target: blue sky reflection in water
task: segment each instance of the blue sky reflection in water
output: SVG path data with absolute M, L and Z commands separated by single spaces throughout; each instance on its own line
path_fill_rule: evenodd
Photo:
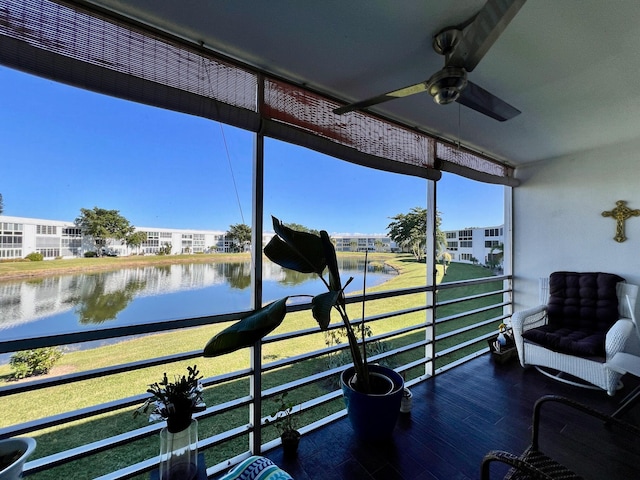
M 179 264 L 162 267 L 146 267 L 142 269 L 125 269 L 109 272 L 51 277 L 38 281 L 7 282 L 0 284 L 0 298 L 8 300 L 3 307 L 3 316 L 0 320 L 0 335 L 6 340 L 32 337 L 36 335 L 49 335 L 183 318 L 195 317 L 250 309 L 250 263 Z M 294 294 L 316 294 L 325 291 L 325 287 L 315 276 L 286 272 L 271 264 L 265 273 L 263 288 L 265 302 Z M 347 293 L 362 290 L 363 280 L 362 265 L 346 264 L 341 269 L 343 282 L 353 275 L 354 280 L 347 289 Z M 368 271 L 367 288 L 383 283 L 392 276 L 393 272 Z

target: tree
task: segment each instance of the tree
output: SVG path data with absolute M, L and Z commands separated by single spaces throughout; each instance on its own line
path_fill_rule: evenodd
M 126 236 L 124 240 L 126 245 L 129 247 L 135 247 L 139 254 L 139 248 L 143 243 L 147 241 L 147 233 L 143 231 L 136 231 Z
M 504 255 L 504 243 L 500 242 L 492 247 L 489 254 L 489 261 L 490 267 L 494 269 L 499 267 L 502 263 Z
M 230 226 L 227 235 L 230 238 L 235 241 L 233 246 L 237 246 L 237 251 L 244 251 L 246 246 L 250 245 L 251 239 L 251 226 L 244 224 L 235 224 Z
M 393 220 L 387 227 L 389 233 L 389 237 L 400 246 L 407 249 L 413 254 L 417 261 L 421 261 L 425 255 L 427 226 L 427 209 L 419 207 L 413 207 L 408 214 L 399 214 L 390 218 Z M 436 215 L 435 227 L 436 231 L 436 256 L 446 247 L 446 237 L 440 228 L 441 220 L 439 211 Z
M 83 235 L 87 235 L 93 238 L 98 256 L 102 255 L 101 248 L 107 245 L 108 239 L 124 240 L 134 232 L 134 228 L 127 219 L 120 215 L 119 210 L 110 210 L 94 207 L 92 210 L 82 208 L 80 216 L 75 219 L 75 223 L 82 231 Z
M 442 251 L 438 257 L 440 260 L 444 268 L 443 269 L 443 275 L 446 275 L 448 266 L 451 262 L 452 258 L 452 256 L 449 252 L 445 251 Z
M 296 223 L 286 223 L 285 225 L 290 228 L 297 231 L 301 231 L 305 232 L 312 233 L 319 236 L 320 232 L 316 229 L 312 229 L 303 225 Z
M 4 214 L 3 213 L 3 198 L 1 192 L 0 194 L 0 215 Z

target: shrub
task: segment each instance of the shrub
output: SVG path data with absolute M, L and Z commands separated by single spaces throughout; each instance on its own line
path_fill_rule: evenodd
M 87 258 L 92 258 L 97 257 L 97 252 L 93 251 L 88 251 L 84 253 L 84 257 Z
M 25 258 L 31 261 L 42 261 L 44 260 L 44 256 L 40 253 L 36 252 L 31 252 L 33 253 L 28 254 Z
M 56 347 L 41 348 L 17 352 L 11 356 L 9 363 L 14 372 L 12 377 L 19 379 L 48 373 L 54 365 L 62 356 L 62 351 Z

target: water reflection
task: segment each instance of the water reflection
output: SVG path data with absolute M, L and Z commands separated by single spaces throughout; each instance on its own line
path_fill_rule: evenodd
M 0 283 L 0 330 L 4 339 L 15 339 L 38 334 L 58 334 L 98 327 L 107 322 L 112 326 L 117 326 L 208 315 L 250 309 L 251 262 L 179 264 L 130 268 L 113 271 L 56 276 L 33 280 Z M 266 302 L 287 295 L 304 293 L 319 294 L 324 288 L 314 275 L 284 270 L 270 262 L 265 262 L 263 270 L 263 295 Z M 344 277 L 355 276 L 349 291 L 361 290 L 364 263 L 362 259 L 340 258 L 340 268 Z M 367 282 L 369 286 L 384 282 L 393 273 L 377 265 L 369 265 Z

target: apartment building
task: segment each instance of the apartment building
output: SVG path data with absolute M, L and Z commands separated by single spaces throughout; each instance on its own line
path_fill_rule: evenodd
M 504 241 L 504 225 L 499 226 L 487 227 L 472 227 L 461 230 L 450 230 L 444 231 L 447 243 L 447 247 L 446 251 L 451 255 L 451 261 L 455 262 L 470 263 L 491 266 L 497 266 L 502 264 L 502 257 Z
M 0 216 L 0 259 L 22 258 L 33 252 L 41 253 L 45 259 L 80 257 L 86 252 L 95 250 L 95 246 L 91 238 L 83 236 L 81 230 L 71 221 L 63 221 L 22 217 Z M 104 248 L 106 254 L 122 256 L 140 253 L 155 254 L 170 246 L 170 254 L 192 253 L 227 252 L 232 250 L 233 244 L 224 231 L 213 231 L 148 227 L 136 227 L 135 231 L 141 231 L 147 233 L 147 240 L 139 247 L 130 247 L 118 240 L 111 239 Z

